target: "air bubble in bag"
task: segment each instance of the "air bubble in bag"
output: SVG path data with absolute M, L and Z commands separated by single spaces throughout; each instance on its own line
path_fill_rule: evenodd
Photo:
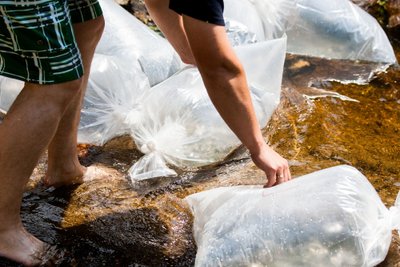
M 336 266 L 374 267 L 385 259 L 392 239 L 392 230 L 400 228 L 400 197 L 393 208 L 387 209 L 374 188 L 363 174 L 351 166 L 341 165 L 302 176 L 280 185 L 267 189 L 257 186 L 222 187 L 191 195 L 186 198 L 194 215 L 194 223 L 193 230 L 198 249 L 195 263 L 196 267 L 233 266 L 304 267 Z
M 241 143 L 224 122 L 212 104 L 197 68 L 193 67 L 187 67 L 172 77 L 146 91 L 142 104 L 143 111 L 140 122 L 132 125 L 132 135 L 138 147 L 145 155 L 134 164 L 129 171 L 130 178 L 134 181 L 152 178 L 157 176 L 174 175 L 174 171 L 168 168 L 167 164 L 180 168 L 198 167 L 221 161 Z M 245 69 L 250 90 L 260 127 L 264 128 L 280 100 L 280 92 L 286 47 L 286 36 L 279 39 L 236 47 L 235 49 Z

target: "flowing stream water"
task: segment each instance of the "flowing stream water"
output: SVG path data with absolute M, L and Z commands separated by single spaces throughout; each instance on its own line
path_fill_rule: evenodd
M 252 163 L 246 150 L 241 147 L 221 163 L 198 170 L 180 172 L 178 177 L 157 179 L 132 186 L 125 177 L 127 168 L 142 155 L 135 148 L 133 141 L 127 135 L 116 139 L 101 147 L 81 145 L 79 149 L 81 162 L 86 165 L 97 164 L 109 169 L 108 179 L 96 180 L 75 187 L 56 189 L 43 187 L 40 182 L 46 170 L 46 158 L 44 154 L 32 176 L 23 199 L 22 216 L 27 229 L 37 237 L 51 244 L 55 244 L 68 250 L 62 266 L 193 266 L 196 252 L 191 226 L 193 218 L 183 199 L 186 195 L 221 186 L 245 184 L 263 184 L 266 178 Z M 374 186 L 387 207 L 393 205 L 400 187 L 400 66 L 392 66 L 385 72 L 370 76 L 370 71 L 376 69 L 378 65 L 365 62 L 321 59 L 295 55 L 287 55 L 283 80 L 281 102 L 270 122 L 264 130 L 264 135 L 270 144 L 290 162 L 292 174 L 298 176 L 324 168 L 341 164 L 349 164 L 360 170 Z M 400 266 L 400 239 L 394 231 L 392 246 L 386 259 L 379 267 Z M 1 258 L 0 266 L 18 266 Z M 370 81 L 364 84 L 353 83 L 365 79 Z M 397 55 L 400 59 L 399 46 L 395 43 Z M 338 81 L 348 80 L 347 85 Z

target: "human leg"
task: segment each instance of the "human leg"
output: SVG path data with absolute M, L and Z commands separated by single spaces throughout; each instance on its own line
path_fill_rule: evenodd
M 101 16 L 91 20 L 74 24 L 74 28 L 75 38 L 81 54 L 85 72 L 82 78 L 80 93 L 74 98 L 64 114 L 59 124 L 56 132 L 48 148 L 48 168 L 45 179 L 46 185 L 56 187 L 70 184 L 81 183 L 87 169 L 79 163 L 77 152 L 77 135 L 82 103 L 86 89 L 90 72 L 90 68 L 96 46 L 102 34 L 104 26 L 104 18 Z
M 38 259 L 33 258 L 33 254 L 41 251 L 44 247 L 44 243 L 34 237 L 26 231 L 22 224 L 20 216 L 20 209 L 24 188 L 39 158 L 55 134 L 58 124 L 70 102 L 80 91 L 81 79 L 56 85 L 47 85 L 27 84 L 15 101 L 0 126 L 0 180 L 2 185 L 0 189 L 0 255 L 16 261 L 28 266 L 38 264 Z
M 58 126 L 72 100 L 79 96 L 82 85 L 82 61 L 76 45 L 67 5 L 65 1 L 26 2 L 23 6 L 10 1 L 0 5 L 0 74 L 25 81 L 26 85 L 14 102 L 0 126 L 0 181 L 2 185 L 0 189 L 0 255 L 22 263 L 27 266 L 39 264 L 40 259 L 34 257 L 43 250 L 45 244 L 28 233 L 23 226 L 20 217 L 20 209 L 24 188 L 40 156 L 50 143 L 57 131 Z
M 184 30 L 183 25 L 182 16 L 168 8 L 169 2 L 168 0 L 145 0 L 146 7 L 150 15 L 158 27 L 162 32 L 177 52 L 184 63 L 189 64 L 196 64 L 187 40 L 186 34 Z

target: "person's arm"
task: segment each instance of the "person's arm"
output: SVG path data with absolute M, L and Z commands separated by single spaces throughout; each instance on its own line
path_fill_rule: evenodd
M 223 119 L 249 150 L 253 161 L 259 168 L 265 172 L 268 180 L 265 186 L 269 187 L 290 180 L 291 176 L 287 161 L 266 144 L 262 135 L 251 100 L 244 71 L 229 42 L 224 27 L 211 24 L 185 16 L 181 16 L 168 8 L 169 1 L 161 0 L 144 0 L 150 14 L 157 25 L 181 57 L 185 63 L 194 64 L 198 66 L 210 98 Z
M 193 54 L 207 90 L 210 97 L 217 110 L 228 125 L 248 149 L 255 164 L 266 173 L 268 181 L 265 186 L 268 187 L 290 180 L 291 176 L 287 160 L 283 158 L 265 143 L 253 107 L 244 71 L 228 40 L 224 27 L 211 24 L 183 15 L 184 28 Z
M 164 0 L 145 0 L 145 4 L 148 11 L 150 15 L 158 27 L 177 52 L 181 59 L 184 63 L 189 64 L 196 65 L 195 61 L 190 48 L 183 26 L 182 16 L 173 11 L 168 7 L 170 1 Z

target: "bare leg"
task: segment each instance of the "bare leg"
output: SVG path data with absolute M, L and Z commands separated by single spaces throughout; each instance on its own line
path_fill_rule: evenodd
M 24 229 L 20 217 L 20 209 L 24 188 L 39 158 L 49 144 L 55 133 L 59 123 L 72 98 L 76 96 L 81 85 L 81 79 L 70 82 L 54 85 L 41 85 L 27 84 L 15 101 L 0 127 L 0 251 L 0 255 L 22 263 L 29 266 L 38 263 L 33 257 L 34 253 L 42 250 L 44 246 L 43 242 L 35 238 Z
M 193 56 L 184 30 L 182 16 L 181 16 L 172 10 L 168 9 L 169 1 L 163 0 L 144 0 L 149 13 L 156 24 L 180 56 L 182 61 L 187 64 L 191 64 L 196 65 L 196 63 Z
M 249 150 L 253 160 L 256 165 L 265 172 L 268 179 L 266 186 L 272 186 L 286 181 L 291 179 L 287 161 L 266 144 L 262 135 L 260 129 L 251 100 L 245 74 L 242 66 L 235 54 L 229 42 L 223 26 L 219 26 L 207 23 L 184 15 L 183 20 L 186 34 L 191 48 L 209 95 L 216 108 L 221 116 L 232 130 Z M 278 181 L 277 177 L 281 177 Z
M 96 46 L 102 34 L 104 26 L 104 20 L 102 16 L 92 20 L 74 25 L 74 30 L 77 43 L 82 56 L 85 74 L 82 78 L 82 82 L 80 94 L 75 97 L 68 108 L 61 120 L 56 133 L 48 148 L 48 168 L 45 180 L 46 185 L 55 187 L 83 182 L 82 180 L 87 169 L 79 163 L 77 152 L 77 134 L 80 117 L 81 108 L 90 72 L 90 67 Z

